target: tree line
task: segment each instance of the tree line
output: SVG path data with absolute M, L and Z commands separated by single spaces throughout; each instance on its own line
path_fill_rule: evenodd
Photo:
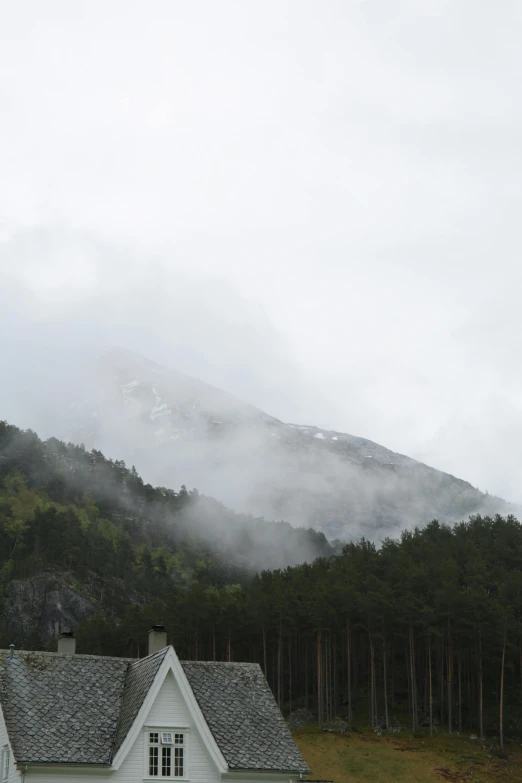
M 423 726 L 430 734 L 441 726 L 450 732 L 474 731 L 480 736 L 498 733 L 502 745 L 505 734 L 516 735 L 522 728 L 522 525 L 512 517 L 474 517 L 451 528 L 434 521 L 422 529 L 403 533 L 399 540 L 385 540 L 380 548 L 365 540 L 346 545 L 341 555 L 317 559 L 314 563 L 259 573 L 246 586 L 228 585 L 220 588 L 196 583 L 184 588 L 175 586 L 165 597 L 146 606 L 130 608 L 119 625 L 98 616 L 79 629 L 79 641 L 86 651 L 138 656 L 145 654 L 147 629 L 155 622 L 165 622 L 180 658 L 259 662 L 281 707 L 288 713 L 299 706 L 313 711 L 321 724 L 340 715 L 351 724 L 364 722 L 373 727 L 390 728 L 398 716 L 416 731 Z

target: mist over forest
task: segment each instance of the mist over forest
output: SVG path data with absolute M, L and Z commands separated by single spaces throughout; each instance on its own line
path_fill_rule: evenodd
M 52 435 L 134 465 L 145 479 L 152 484 L 171 487 L 185 484 L 241 513 L 324 532 L 328 539 L 353 540 L 365 535 L 376 541 L 436 518 L 445 523 L 458 521 L 472 514 L 516 513 L 517 507 L 472 486 L 469 482 L 435 469 L 364 438 L 307 424 L 287 423 L 226 392 L 125 349 L 112 347 L 81 356 L 81 365 L 62 356 L 61 366 L 71 372 L 64 383 L 60 376 L 49 376 L 36 413 L 28 405 L 20 418 L 41 421 L 44 433 L 53 422 Z M 35 386 L 34 369 L 30 369 L 30 389 Z

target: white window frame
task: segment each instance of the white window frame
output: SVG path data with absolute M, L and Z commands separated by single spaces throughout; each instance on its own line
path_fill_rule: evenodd
M 2 783 L 7 783 L 9 778 L 10 766 L 10 750 L 9 745 L 3 745 L 1 753 L 1 779 Z
M 188 727 L 180 727 L 147 725 L 144 729 L 144 780 L 149 781 L 189 781 L 189 731 Z M 155 775 L 151 775 L 149 771 L 149 749 L 151 746 L 149 735 L 152 733 L 158 734 L 158 748 L 167 747 L 172 749 L 171 754 L 171 776 Z M 175 762 L 175 750 L 176 746 L 175 739 L 175 734 L 181 734 L 183 737 L 183 776 L 177 776 L 174 774 Z M 162 743 L 162 734 L 172 734 L 172 743 Z M 158 770 L 161 771 L 161 751 L 158 754 Z

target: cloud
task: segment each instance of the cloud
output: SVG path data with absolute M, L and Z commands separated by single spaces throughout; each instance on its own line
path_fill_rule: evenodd
M 0 330 L 7 336 L 1 398 L 3 416 L 20 425 L 36 428 L 44 435 L 53 435 L 54 417 L 47 421 L 44 410 L 56 409 L 56 389 L 61 387 L 64 400 L 78 388 L 94 357 L 101 349 L 120 344 L 166 365 L 230 390 L 253 404 L 273 410 L 279 416 L 304 413 L 310 401 L 322 397 L 302 379 L 306 372 L 293 357 L 290 344 L 265 315 L 262 305 L 239 294 L 230 280 L 218 276 L 206 279 L 191 278 L 157 259 L 150 259 L 131 250 L 82 233 L 42 229 L 17 232 L 0 246 Z
M 297 2 L 156 3 L 153 11 L 138 4 L 23 0 L 7 9 L 0 33 L 0 219 L 1 321 L 9 362 L 1 402 L 23 424 L 31 418 L 51 372 L 68 382 L 63 356 L 80 357 L 101 343 L 119 343 L 225 388 L 278 416 L 363 435 L 518 500 L 521 379 L 518 364 L 519 223 L 522 112 L 518 96 L 520 8 L 510 1 L 497 8 L 463 3 Z

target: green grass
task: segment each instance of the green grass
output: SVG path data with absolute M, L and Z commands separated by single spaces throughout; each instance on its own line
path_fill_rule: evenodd
M 312 772 L 311 778 L 332 780 L 336 783 L 443 783 L 520 783 L 522 779 L 522 750 L 513 743 L 507 747 L 510 757 L 508 762 L 492 757 L 481 749 L 478 741 L 469 739 L 469 735 L 449 735 L 442 733 L 431 738 L 426 734 L 414 737 L 408 731 L 398 734 L 377 736 L 370 732 L 365 733 L 349 732 L 343 735 L 323 732 L 316 726 L 294 731 L 294 736 Z

